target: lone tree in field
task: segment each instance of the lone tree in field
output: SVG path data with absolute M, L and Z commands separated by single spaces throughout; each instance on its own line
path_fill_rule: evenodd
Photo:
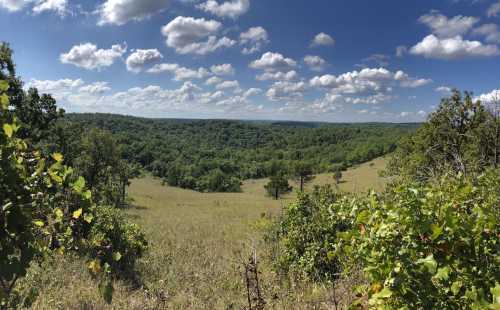
M 289 184 L 287 179 L 284 173 L 279 173 L 274 176 L 271 177 L 269 183 L 264 186 L 267 192 L 270 196 L 274 197 L 277 201 L 282 194 L 290 192 L 292 188 Z
M 337 185 L 338 183 L 339 185 L 341 178 L 342 180 L 342 172 L 340 168 L 336 168 L 338 169 L 335 169 L 333 175 Z
M 312 165 L 308 163 L 301 161 L 299 161 L 293 165 L 293 174 L 296 179 L 300 184 L 300 191 L 303 191 L 305 183 L 310 182 L 313 178 L 314 180 Z

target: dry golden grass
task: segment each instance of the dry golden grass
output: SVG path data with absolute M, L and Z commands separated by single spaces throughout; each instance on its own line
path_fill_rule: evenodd
M 100 299 L 94 283 L 78 260 L 64 258 L 42 269 L 55 270 L 48 273 L 43 271 L 33 272 L 33 280 L 40 282 L 40 295 L 34 306 L 40 309 L 99 309 L 103 308 L 126 309 L 242 309 L 246 303 L 245 284 L 241 271 L 241 262 L 247 258 L 252 248 L 257 248 L 258 254 L 265 252 L 261 234 L 253 225 L 265 214 L 270 216 L 279 214 L 283 204 L 289 203 L 295 196 L 295 192 L 278 201 L 265 196 L 264 185 L 267 180 L 249 180 L 244 183 L 242 193 L 200 193 L 162 185 L 160 180 L 150 177 L 133 180 L 129 193 L 136 207 L 127 211 L 136 222 L 140 224 L 146 233 L 150 244 L 150 251 L 141 261 L 138 268 L 142 283 L 142 288 L 132 288 L 131 284 L 117 281 L 113 305 L 109 306 Z M 271 308 L 284 309 L 304 309 L 326 307 L 327 289 L 307 283 L 283 283 L 270 267 L 271 263 L 261 254 L 261 278 L 266 300 Z M 377 159 L 372 162 L 364 164 L 344 172 L 343 182 L 339 186 L 341 190 L 360 192 L 370 188 L 379 189 L 383 188 L 383 180 L 379 178 L 378 171 L 385 167 L 385 159 Z M 307 187 L 335 182 L 331 173 L 317 176 Z

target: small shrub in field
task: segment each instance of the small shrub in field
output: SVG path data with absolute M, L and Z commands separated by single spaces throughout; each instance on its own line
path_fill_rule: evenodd
M 334 218 L 337 213 L 331 207 L 336 200 L 338 196 L 327 186 L 322 188 L 316 187 L 312 194 L 300 193 L 296 201 L 286 207 L 278 229 L 279 250 L 277 264 L 278 268 L 283 271 L 306 276 L 315 280 L 333 280 L 340 271 L 340 267 L 334 254 L 338 231 L 345 231 L 348 227 L 341 218 Z
M 498 309 L 500 301 L 500 260 L 499 256 L 500 246 L 498 237 L 500 233 L 499 217 L 500 213 L 500 174 L 496 172 L 489 172 L 478 178 L 475 185 L 462 177 L 446 178 L 438 184 L 423 186 L 406 185 L 397 187 L 390 198 L 383 200 L 373 194 L 368 198 L 355 204 L 353 209 L 352 230 L 342 234 L 342 239 L 347 242 L 338 244 L 345 258 L 350 258 L 363 264 L 365 273 L 370 282 L 369 293 L 369 301 L 372 306 L 390 309 Z
M 133 271 L 136 260 L 142 256 L 147 247 L 147 242 L 145 236 L 137 225 L 128 221 L 120 210 L 112 207 L 95 207 L 93 210 L 94 219 L 87 238 L 87 244 L 90 258 L 97 259 L 100 267 L 94 266 L 91 268 L 109 268 L 118 275 L 123 272 L 127 273 Z

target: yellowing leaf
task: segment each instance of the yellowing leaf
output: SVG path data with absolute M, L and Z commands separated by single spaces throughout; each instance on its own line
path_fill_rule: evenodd
M 101 267 L 99 261 L 95 260 L 93 260 L 88 264 L 88 268 L 92 274 L 97 274 L 101 271 Z
M 52 158 L 57 162 L 61 162 L 63 159 L 63 155 L 60 153 L 54 153 L 53 155 L 52 153 Z
M 81 208 L 73 212 L 73 218 L 76 219 L 80 218 L 80 217 L 82 214 L 83 213 L 83 209 Z
M 38 227 L 43 227 L 45 224 L 43 221 L 39 220 L 35 220 L 33 223 Z
M 10 138 L 11 136 L 12 138 L 13 132 L 13 127 L 9 124 L 3 124 L 3 130 L 6 136 Z
M 442 234 L 443 228 L 438 226 L 439 225 L 431 224 L 431 232 L 432 230 L 431 240 L 433 240 L 433 241 L 439 237 Z
M 64 215 L 63 211 L 61 209 L 57 208 L 55 211 L 56 218 L 59 220 L 62 219 L 62 218 Z

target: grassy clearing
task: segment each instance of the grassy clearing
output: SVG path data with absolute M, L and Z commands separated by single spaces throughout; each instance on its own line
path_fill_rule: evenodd
M 241 263 L 246 260 L 252 248 L 256 247 L 261 259 L 261 280 L 268 305 L 278 308 L 294 309 L 324 307 L 328 298 L 328 290 L 305 282 L 284 283 L 270 268 L 270 262 L 265 256 L 266 248 L 260 241 L 262 236 L 255 228 L 255 223 L 265 214 L 269 216 L 278 215 L 282 206 L 292 200 L 296 194 L 291 194 L 278 201 L 265 196 L 264 185 L 267 180 L 251 180 L 244 183 L 242 193 L 200 193 L 162 185 L 160 180 L 150 177 L 133 180 L 129 191 L 136 207 L 127 211 L 144 229 L 150 242 L 150 250 L 138 267 L 142 283 L 136 283 L 137 289 L 127 282 L 117 281 L 113 306 L 109 307 L 100 300 L 91 279 L 83 268 L 70 259 L 50 263 L 43 268 L 52 272 L 34 272 L 31 280 L 39 283 L 40 298 L 35 302 L 35 308 L 48 309 L 60 308 L 91 309 L 111 308 L 120 309 L 156 309 L 160 308 L 179 309 L 227 309 L 232 306 L 236 310 L 244 307 L 246 299 Z M 360 192 L 370 188 L 381 189 L 384 181 L 378 177 L 378 170 L 385 168 L 385 159 L 377 159 L 344 172 L 343 182 L 339 186 L 341 190 Z M 307 186 L 335 183 L 332 174 L 320 174 Z

